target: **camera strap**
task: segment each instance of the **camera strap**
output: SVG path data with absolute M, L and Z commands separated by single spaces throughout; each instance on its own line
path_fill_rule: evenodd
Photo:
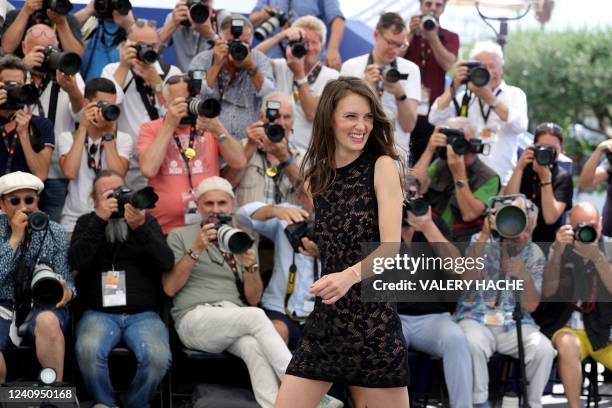
M 225 92 L 231 83 L 238 78 L 240 74 L 238 70 L 233 73 L 228 72 L 224 67 L 219 72 L 217 79 L 217 83 L 220 97 L 219 102 L 222 103 L 224 96 Z
M 85 143 L 85 150 L 87 157 L 87 163 L 89 168 L 93 170 L 96 176 L 102 168 L 102 155 L 104 146 L 100 141 L 99 145 L 92 144 L 92 148 L 97 145 L 99 152 L 98 162 L 96 165 L 95 154 L 95 150 L 93 154 L 90 152 L 89 145 L 88 137 L 86 135 L 84 145 Z
M 146 82 L 145 80 L 137 76 L 132 71 L 132 77 L 123 89 L 124 93 L 125 93 L 133 81 L 136 85 L 136 89 L 139 94 L 150 119 L 151 120 L 159 119 L 160 115 L 155 105 L 156 103 L 156 99 L 155 94 L 150 86 Z M 170 69 L 170 65 L 159 62 L 160 66 L 162 69 L 161 79 L 164 81 Z
M 0 126 L 2 139 L 7 153 L 7 158 L 5 170 L 5 174 L 12 173 L 12 164 L 17 144 L 19 138 L 17 134 L 16 129 L 9 134 L 5 129 L 4 125 Z M 9 139 L 9 137 L 11 134 L 13 138 Z
M 196 156 L 195 143 L 195 139 L 197 131 L 195 126 L 191 126 L 189 140 L 187 148 L 183 148 L 179 137 L 176 133 L 176 131 L 174 132 L 173 137 L 178 150 L 185 164 L 186 169 L 188 177 L 189 186 L 192 193 L 194 190 L 190 165 L 190 160 Z
M 248 305 L 245 294 L 244 289 L 244 285 L 240 278 L 236 260 L 234 254 L 224 252 L 219 249 L 219 251 L 223 257 L 225 261 L 229 266 L 234 276 L 235 282 L 241 301 L 246 305 Z
M 295 283 L 297 268 L 295 262 L 295 250 L 293 253 L 292 263 L 289 268 L 288 280 L 284 303 L 284 307 L 285 313 L 288 317 L 295 321 L 301 322 L 306 320 L 308 316 L 296 316 L 294 312 L 291 312 L 288 308 L 288 302 L 293 293 L 295 289 Z M 317 281 L 319 277 L 319 272 L 318 263 L 316 259 L 314 259 L 313 264 L 313 282 Z
M 478 97 L 479 108 L 480 106 L 480 111 L 484 121 L 485 124 L 485 126 L 487 122 L 489 117 L 492 110 L 492 109 L 489 105 L 487 112 L 485 113 L 483 105 L 481 100 Z M 502 91 L 502 89 L 498 89 L 498 90 L 495 94 L 496 98 Z

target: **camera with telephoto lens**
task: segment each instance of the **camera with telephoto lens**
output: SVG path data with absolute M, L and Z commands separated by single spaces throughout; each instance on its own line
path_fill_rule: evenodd
M 398 82 L 400 80 L 407 80 L 410 74 L 404 73 L 400 73 L 400 71 L 396 68 L 391 65 L 385 65 L 379 69 L 382 76 L 387 82 L 394 83 Z
M 302 238 L 306 237 L 314 242 L 315 240 L 314 223 L 311 221 L 303 221 L 301 222 L 295 223 L 287 225 L 284 231 L 286 236 L 294 251 L 295 252 L 299 252 L 299 248 L 303 247 L 302 242 Z
M 59 69 L 62 72 L 67 75 L 74 75 L 80 71 L 82 61 L 80 56 L 73 52 L 63 52 L 56 48 L 50 45 L 43 49 L 42 51 L 45 57 L 41 67 L 34 67 L 35 70 L 43 72 L 49 72 L 55 75 L 55 70 Z
M 445 134 L 447 138 L 447 144 L 452 146 L 454 153 L 458 155 L 464 155 L 470 152 L 471 147 L 471 143 L 465 139 L 464 131 L 462 129 L 446 128 L 440 129 L 440 133 Z M 444 154 L 446 151 L 446 147 L 440 147 L 439 149 L 444 151 Z
M 152 45 L 140 42 L 134 46 L 137 53 L 137 59 L 142 62 L 148 65 L 152 65 L 156 63 L 159 57 L 157 52 L 155 50 Z
M 21 109 L 25 106 L 34 104 L 37 100 L 39 96 L 38 90 L 36 86 L 32 84 L 20 84 L 15 81 L 6 81 L 0 89 L 6 90 L 7 94 L 7 99 L 5 103 L 0 106 L 1 109 L 12 110 L 16 110 Z
M 96 105 L 101 111 L 103 118 L 107 121 L 116 121 L 120 115 L 120 108 L 116 105 L 106 101 L 98 101 Z
M 487 85 L 489 82 L 491 77 L 489 72 L 483 64 L 479 61 L 473 60 L 475 61 L 466 61 L 461 64 L 468 68 L 468 74 L 467 78 L 462 83 L 472 82 L 475 86 L 480 87 Z
M 63 297 L 64 291 L 61 282 L 63 278 L 52 269 L 51 264 L 48 260 L 40 260 L 34 267 L 31 284 L 32 301 L 37 306 L 43 309 L 53 309 L 57 303 L 61 301 Z
M 231 35 L 234 36 L 232 40 L 228 42 L 229 46 L 229 52 L 232 58 L 237 61 L 243 61 L 247 58 L 249 51 L 248 47 L 240 40 L 240 36 L 243 34 L 243 30 L 245 22 L 241 19 L 232 19 L 230 30 Z
M 584 243 L 594 243 L 597 239 L 597 232 L 593 226 L 586 223 L 581 223 L 573 228 L 574 236 L 574 240 Z
M 220 114 L 221 106 L 220 102 L 216 99 L 210 98 L 203 100 L 197 97 L 190 97 L 185 100 L 188 106 L 188 116 L 181 118 L 180 124 L 187 124 L 191 125 L 195 124 L 197 120 L 197 116 L 202 116 L 208 118 L 215 118 Z
M 181 25 L 188 27 L 191 26 L 191 22 L 192 21 L 196 24 L 203 24 L 208 20 L 210 13 L 209 14 L 208 0 L 187 0 L 187 4 L 186 4 L 189 9 L 189 13 L 191 20 L 186 19 L 181 21 Z
M 294 57 L 299 59 L 303 57 L 307 54 L 308 49 L 306 44 L 301 36 L 299 40 L 289 41 L 288 44 L 290 48 L 291 46 L 291 52 Z
M 113 11 L 117 11 L 120 15 L 124 16 L 128 14 L 132 7 L 130 0 L 94 0 L 94 8 L 96 17 L 100 19 L 113 19 Z
M 219 249 L 223 252 L 229 252 L 233 254 L 241 254 L 246 252 L 253 245 L 254 241 L 247 233 L 230 225 L 232 218 L 232 214 L 219 213 L 214 216 L 219 221 L 215 224 L 215 228 L 217 231 L 217 240 L 219 244 Z
M 421 24 L 422 28 L 426 31 L 431 31 L 435 30 L 438 25 L 438 20 L 434 14 L 429 13 L 424 15 L 421 18 Z
M 495 222 L 491 234 L 494 236 L 499 236 L 503 238 L 517 238 L 528 226 L 528 212 L 529 208 L 524 208 L 524 206 L 517 205 L 517 199 L 527 200 L 523 194 L 515 194 L 513 195 L 504 195 L 492 197 L 489 202 L 489 206 L 488 217 L 492 214 L 491 209 L 495 209 Z
M 529 148 L 534 151 L 534 156 L 537 163 L 541 166 L 549 166 L 553 165 L 556 161 L 557 157 L 557 153 L 556 149 L 552 146 L 546 145 L 536 145 Z
M 155 192 L 153 188 L 149 186 L 137 191 L 133 191 L 132 189 L 125 186 L 121 186 L 113 190 L 111 197 L 117 198 L 118 206 L 118 210 L 111 215 L 111 218 L 120 218 L 124 216 L 125 212 L 125 204 L 129 204 L 139 210 L 150 209 L 154 208 L 157 201 L 158 201 L 159 197 Z
M 261 41 L 270 35 L 278 28 L 285 25 L 288 21 L 287 17 L 285 13 L 282 9 L 276 8 L 267 12 L 271 16 L 256 29 L 254 34 L 257 39 Z
M 48 228 L 49 223 L 49 219 L 48 215 L 44 212 L 39 210 L 35 210 L 35 211 L 27 213 L 28 219 L 28 229 L 33 232 L 42 231 Z
M 265 113 L 268 123 L 264 124 L 264 128 L 267 136 L 270 141 L 274 143 L 278 143 L 282 140 L 285 135 L 285 131 L 283 127 L 279 124 L 275 124 L 273 123 L 280 115 L 281 102 L 277 101 L 266 101 L 266 109 Z
M 66 16 L 73 8 L 72 3 L 68 0 L 44 0 L 42 10 L 50 9 L 60 15 Z

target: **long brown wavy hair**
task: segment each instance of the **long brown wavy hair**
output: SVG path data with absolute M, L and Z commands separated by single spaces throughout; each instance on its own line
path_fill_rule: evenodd
M 328 82 L 324 89 L 318 105 L 313 124 L 312 137 L 307 151 L 300 167 L 300 178 L 309 184 L 310 193 L 314 196 L 328 189 L 332 183 L 336 174 L 335 154 L 336 144 L 333 126 L 334 122 L 334 114 L 340 100 L 351 94 L 360 95 L 369 101 L 373 117 L 373 127 L 363 151 L 372 153 L 376 156 L 387 155 L 399 162 L 399 156 L 394 145 L 394 125 L 385 114 L 383 107 L 373 88 L 366 82 L 358 78 L 341 76 L 337 79 Z

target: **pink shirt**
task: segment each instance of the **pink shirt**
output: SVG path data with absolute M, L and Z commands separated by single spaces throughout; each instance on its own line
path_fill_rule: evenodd
M 157 219 L 165 235 L 175 228 L 184 226 L 184 211 L 186 207 L 186 199 L 191 189 L 196 190 L 200 182 L 206 178 L 219 175 L 220 168 L 219 161 L 219 149 L 217 139 L 211 134 L 206 132 L 202 135 L 196 135 L 194 145 L 196 156 L 189 161 L 189 167 L 191 171 L 192 186 L 190 187 L 187 167 L 173 137 L 170 141 L 165 156 L 156 176 L 148 179 L 148 184 L 153 187 L 159 196 L 159 200 L 154 208 L 149 212 Z M 136 153 L 138 157 L 150 146 L 163 126 L 163 117 L 156 120 L 144 123 L 141 128 L 136 147 Z M 186 148 L 189 142 L 189 127 L 176 128 L 175 135 L 178 135 L 182 146 Z

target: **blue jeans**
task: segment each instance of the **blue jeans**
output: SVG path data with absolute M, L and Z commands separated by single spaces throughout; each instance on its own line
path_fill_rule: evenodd
M 47 179 L 45 182 L 45 187 L 41 194 L 41 200 L 39 207 L 41 210 L 48 214 L 50 219 L 58 223 L 61 221 L 61 216 L 67 193 L 68 181 L 67 179 Z
M 420 315 L 416 316 L 400 315 L 403 333 L 409 348 L 428 354 L 443 358 L 444 375 L 449 394 L 450 403 L 452 407 L 472 407 L 472 391 L 473 387 L 472 360 L 468 343 L 464 333 L 458 324 L 453 321 L 449 313 L 435 313 L 437 314 Z
M 76 356 L 84 382 L 89 393 L 96 403 L 101 403 L 110 406 L 115 405 L 115 394 L 110 379 L 108 367 L 108 356 L 111 351 L 121 340 L 135 355 L 137 362 L 137 370 L 135 376 L 126 393 L 125 400 L 125 407 L 143 407 L 148 406 L 155 393 L 158 386 L 171 364 L 171 357 L 168 330 L 157 314 L 151 311 L 132 314 L 114 314 L 88 310 L 79 321 L 77 329 Z

